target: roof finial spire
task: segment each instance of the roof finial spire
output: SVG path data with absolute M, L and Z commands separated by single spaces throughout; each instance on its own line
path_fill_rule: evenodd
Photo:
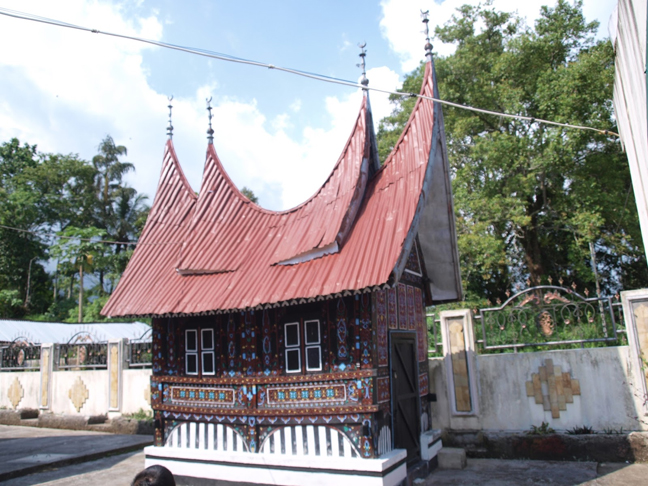
M 167 134 L 170 141 L 171 140 L 173 135 L 172 114 L 172 105 L 173 95 L 172 95 L 168 97 L 169 105 L 168 104 L 169 112 L 169 118 L 167 130 Z
M 429 20 L 428 15 L 429 17 L 429 10 L 425 11 L 421 10 L 422 21 L 425 25 L 425 29 L 424 32 L 426 36 L 426 42 L 425 47 L 426 55 L 426 61 L 431 63 L 432 59 L 432 49 L 433 47 L 430 41 L 429 32 L 429 25 L 428 27 Z
M 366 76 L 366 67 L 365 62 L 366 52 L 365 48 L 366 46 L 366 42 L 357 45 L 361 49 L 361 53 L 359 55 L 362 61 L 356 66 L 362 68 L 362 75 L 361 84 L 367 88 L 369 81 Z
M 211 110 L 212 110 L 211 104 L 212 98 L 213 97 L 206 98 L 208 114 L 209 127 L 207 131 L 208 137 L 207 136 L 208 142 L 209 144 L 213 144 L 213 137 L 214 131 L 212 127 L 212 123 L 211 121 L 213 117 Z

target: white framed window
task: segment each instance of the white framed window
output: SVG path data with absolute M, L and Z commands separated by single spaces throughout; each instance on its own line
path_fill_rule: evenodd
M 322 371 L 321 347 L 320 326 L 319 320 L 308 320 L 304 322 L 305 350 L 306 371 Z
M 214 333 L 213 329 L 201 329 L 201 346 L 202 368 L 202 375 L 215 375 L 215 364 L 214 341 Z
M 302 372 L 301 363 L 300 325 L 299 321 L 298 322 L 286 323 L 284 327 L 285 339 L 285 352 L 286 372 L 289 373 Z
M 185 330 L 185 353 L 186 375 L 198 375 L 198 334 L 197 330 Z
M 185 367 L 187 375 L 215 375 L 215 341 L 214 330 L 210 328 L 204 329 L 187 329 L 185 332 Z
M 285 343 L 285 353 L 286 373 L 298 373 L 303 371 L 302 358 L 302 352 L 306 371 L 322 371 L 321 335 L 320 320 L 307 320 L 303 322 L 303 328 L 301 322 L 294 322 L 286 323 L 284 327 Z M 303 334 L 303 344 L 301 337 Z

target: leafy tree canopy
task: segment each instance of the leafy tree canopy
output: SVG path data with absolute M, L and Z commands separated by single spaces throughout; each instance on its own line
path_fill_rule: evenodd
M 619 141 L 602 133 L 569 129 L 443 107 L 449 159 L 451 165 L 460 257 L 465 289 L 468 297 L 504 298 L 504 291 L 528 280 L 533 286 L 560 277 L 581 287 L 594 287 L 594 267 L 598 270 L 607 293 L 647 284 L 648 276 L 628 166 Z M 612 108 L 614 53 L 610 41 L 593 39 L 599 24 L 585 22 L 580 1 L 559 0 L 553 8 L 543 6 L 533 29 L 514 14 L 495 11 L 490 4 L 461 7 L 447 24 L 435 30 L 437 41 L 456 44 L 455 54 L 435 59 L 436 77 L 442 99 L 490 110 L 616 131 Z M 394 112 L 380 122 L 378 138 L 382 160 L 389 153 L 405 125 L 416 100 L 393 96 Z M 402 91 L 419 92 L 424 70 L 423 65 L 406 77 Z
M 132 247 L 126 243 L 137 239 L 148 214 L 145 196 L 123 183 L 123 175 L 133 169 L 133 165 L 118 159 L 126 153 L 126 148 L 115 144 L 108 135 L 99 146 L 99 153 L 90 164 L 74 155 L 48 154 L 39 153 L 35 145 L 22 144 L 16 138 L 0 145 L 0 314 L 7 317 L 21 317 L 27 314 L 32 318 L 63 319 L 72 305 L 74 290 L 80 283 L 75 277 L 82 263 L 90 285 L 98 284 L 87 293 L 86 298 L 93 299 L 114 288 L 132 252 Z M 87 238 L 93 241 L 50 238 L 47 234 L 57 233 L 61 236 Z M 44 266 L 51 258 L 57 270 L 49 275 Z M 96 242 L 99 237 L 124 244 L 108 245 Z
M 248 188 L 244 186 L 241 190 L 241 193 L 245 196 L 252 202 L 256 204 L 258 204 L 258 198 L 251 189 Z

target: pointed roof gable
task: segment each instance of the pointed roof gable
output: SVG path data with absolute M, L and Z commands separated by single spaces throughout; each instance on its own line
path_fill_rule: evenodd
M 239 192 L 224 170 L 213 147 L 208 147 L 202 186 L 198 197 L 193 195 L 178 165 L 170 141 L 168 145 L 158 193 L 138 246 L 116 290 L 102 312 L 106 315 L 174 315 L 218 312 L 320 298 L 344 292 L 360 291 L 398 281 L 419 229 L 419 221 L 427 221 L 426 213 L 438 210 L 429 204 L 431 187 L 444 192 L 440 200 L 447 202 L 441 222 L 443 230 L 436 243 L 449 246 L 450 266 L 457 264 L 456 249 L 445 147 L 439 130 L 440 107 L 430 100 L 420 98 L 399 141 L 383 166 L 379 168 L 368 99 L 365 94 L 353 131 L 327 181 L 309 200 L 290 210 L 279 212 L 269 211 L 254 204 Z M 428 62 L 421 94 L 434 95 L 433 70 Z M 425 267 L 433 263 L 438 251 L 426 252 L 421 244 Z M 461 294 L 460 285 L 454 281 L 454 297 Z

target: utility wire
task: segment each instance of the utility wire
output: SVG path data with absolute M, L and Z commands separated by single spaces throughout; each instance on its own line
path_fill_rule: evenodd
M 122 245 L 143 245 L 148 246 L 171 245 L 179 245 L 183 242 L 156 242 L 144 243 L 137 241 L 121 241 L 99 240 L 74 236 L 66 236 L 50 232 L 26 230 L 24 229 L 8 226 L 0 224 L 0 228 L 25 233 L 32 234 L 36 236 L 43 237 L 45 236 L 53 238 L 86 241 L 96 243 Z
M 103 240 L 96 240 L 91 238 L 87 238 L 72 236 L 65 236 L 54 233 L 48 232 L 41 232 L 12 227 L 0 224 L 0 228 L 11 230 L 24 233 L 32 234 L 36 236 L 47 236 L 55 238 L 85 241 L 96 243 L 112 244 L 127 245 L 137 245 L 139 242 L 126 242 Z
M 128 35 L 102 31 L 44 17 L 0 7 L 0 14 L 19 19 L 43 23 L 55 26 L 62 27 L 136 41 L 170 49 L 225 61 L 272 69 L 316 80 L 388 94 L 403 97 L 415 97 L 429 100 L 457 108 L 484 114 L 545 124 L 566 128 L 593 131 L 600 134 L 619 137 L 618 133 L 612 131 L 599 129 L 592 127 L 557 122 L 528 116 L 509 114 L 473 107 L 419 94 L 388 90 L 364 86 L 356 82 L 295 69 L 278 66 L 271 64 L 237 57 L 204 49 L 182 46 Z

